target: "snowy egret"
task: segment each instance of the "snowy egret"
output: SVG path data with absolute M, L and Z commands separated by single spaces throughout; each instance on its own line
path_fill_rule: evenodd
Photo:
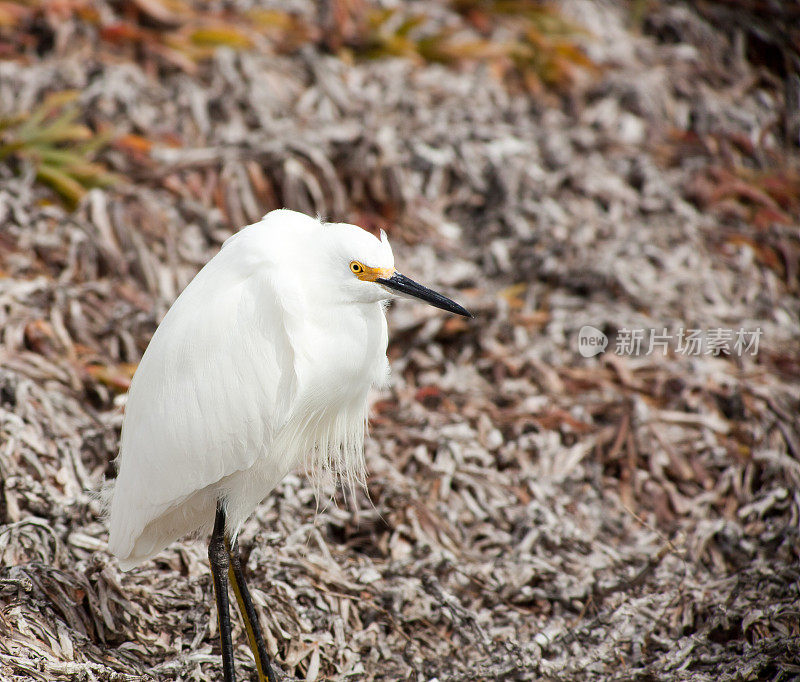
M 124 570 L 144 561 L 187 534 L 212 531 L 208 550 L 216 598 L 225 682 L 235 680 L 227 582 L 231 581 L 261 682 L 275 680 L 243 573 L 236 538 L 242 523 L 283 477 L 305 460 L 351 481 L 363 477 L 363 445 L 369 388 L 385 383 L 388 373 L 385 301 L 397 295 L 416 297 L 446 311 L 471 316 L 462 306 L 398 273 L 385 232 L 380 239 L 352 224 L 327 224 L 290 210 L 276 210 L 232 236 L 186 287 L 157 328 L 132 380 L 123 424 L 116 481 L 110 497 L 110 547 Z

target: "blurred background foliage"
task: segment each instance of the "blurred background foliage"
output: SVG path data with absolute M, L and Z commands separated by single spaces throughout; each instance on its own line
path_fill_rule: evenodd
M 579 68 L 593 68 L 593 64 L 573 40 L 583 30 L 566 20 L 555 8 L 538 0 L 457 0 L 447 3 L 451 11 L 445 24 L 438 14 L 425 11 L 425 3 L 408 3 L 390 6 L 366 0 L 336 0 L 320 3 L 316 23 L 288 10 L 253 7 L 242 9 L 217 3 L 176 0 L 125 0 L 100 7 L 90 0 L 7 0 L 0 3 L 1 57 L 20 58 L 49 51 L 53 46 L 52 26 L 60 20 L 77 19 L 118 55 L 120 49 L 127 50 L 127 56 L 138 61 L 155 61 L 159 69 L 172 67 L 195 74 L 198 64 L 220 47 L 242 50 L 258 49 L 279 54 L 293 52 L 311 43 L 350 60 L 406 57 L 425 62 L 439 62 L 457 66 L 470 62 L 491 62 L 502 75 L 512 77 L 529 89 L 569 86 Z
M 457 70 L 482 66 L 514 93 L 531 97 L 565 97 L 578 82 L 591 82 L 601 71 L 581 46 L 592 40 L 591 27 L 582 27 L 567 19 L 555 6 L 541 0 L 444 0 L 434 3 L 386 3 L 374 0 L 329 0 L 318 3 L 314 16 L 287 9 L 281 4 L 262 6 L 249 3 L 193 2 L 186 0 L 0 0 L 0 59 L 27 61 L 87 45 L 92 58 L 135 61 L 156 78 L 175 72 L 201 77 L 204 64 L 221 48 L 284 55 L 311 47 L 349 62 L 393 58 L 407 59 L 419 64 L 438 63 Z M 4 111 L 0 101 L 0 163 L 11 163 L 17 171 L 31 167 L 40 182 L 51 187 L 68 206 L 75 206 L 89 187 L 112 184 L 124 173 L 111 174 L 102 163 L 102 152 L 111 144 L 138 162 L 146 159 L 155 140 L 131 134 L 116 134 L 108 122 L 102 131 L 89 128 L 72 93 L 55 94 L 32 111 Z M 689 196 L 700 206 L 759 225 L 774 221 L 788 225 L 800 216 L 800 174 L 782 159 L 768 158 L 749 140 L 723 135 L 678 131 L 659 151 L 664 163 L 679 163 L 688 156 L 707 159 Z M 797 145 L 800 117 L 800 3 L 777 3 L 758 0 L 703 0 L 696 8 L 707 20 L 741 36 L 743 54 L 763 69 L 764 77 L 783 80 L 787 101 L 784 123 L 788 146 Z M 661 0 L 635 0 L 628 3 L 631 25 L 665 43 L 681 38 L 668 35 L 674 28 L 659 25 L 652 10 Z M 73 27 L 68 35 L 59 28 L 68 21 Z
M 45 101 L 31 112 L 0 119 L 0 161 L 11 160 L 32 165 L 38 181 L 52 189 L 70 207 L 75 207 L 89 188 L 113 185 L 117 178 L 101 164 L 93 161 L 94 156 L 107 145 L 112 136 L 110 130 L 95 132 L 78 120 L 82 112 L 76 102 L 79 93 L 73 91 L 63 91 L 49 95 Z
M 175 70 L 195 76 L 217 49 L 254 50 L 269 54 L 290 54 L 310 45 L 347 61 L 404 58 L 420 63 L 440 63 L 456 69 L 484 63 L 494 75 L 515 90 L 530 93 L 568 91 L 580 73 L 597 69 L 575 39 L 589 35 L 546 3 L 529 0 L 455 0 L 445 5 L 447 20 L 442 22 L 442 13 L 425 11 L 425 4 L 410 3 L 390 7 L 366 0 L 337 0 L 321 3 L 315 21 L 289 10 L 181 0 L 127 0 L 107 3 L 88 0 L 0 0 L 0 59 L 33 60 L 60 50 L 58 24 L 68 21 L 77 26 L 76 33 L 88 43 L 97 58 L 135 61 L 157 77 Z M 113 130 L 93 131 L 81 122 L 75 93 L 56 93 L 32 112 L 0 112 L 0 162 L 13 162 L 17 168 L 33 165 L 38 181 L 52 188 L 67 206 L 74 207 L 89 187 L 112 184 L 118 178 L 94 159 L 114 138 Z M 117 136 L 115 146 L 141 158 L 148 154 L 152 141 L 140 136 Z

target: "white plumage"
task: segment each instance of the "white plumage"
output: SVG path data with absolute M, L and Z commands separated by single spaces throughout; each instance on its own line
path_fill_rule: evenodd
M 279 209 L 234 235 L 186 287 L 161 322 L 142 358 L 129 390 L 119 452 L 117 478 L 110 496 L 110 548 L 125 570 L 153 556 L 173 541 L 192 532 L 212 530 L 208 553 L 218 614 L 223 680 L 236 682 L 229 604 L 229 586 L 233 589 L 256 664 L 259 682 L 277 682 L 244 574 L 236 536 L 246 517 L 288 472 L 302 463 L 329 470 L 352 484 L 364 476 L 363 446 L 369 389 L 388 378 L 385 300 L 398 295 L 412 296 L 448 311 L 470 316 L 462 306 L 395 271 L 392 250 L 383 232 L 380 239 L 353 225 L 324 223 L 295 212 Z
M 307 459 L 353 481 L 363 476 L 363 446 L 368 390 L 387 379 L 387 330 L 383 301 L 394 295 L 387 281 L 368 280 L 354 275 L 354 261 L 387 278 L 395 271 L 390 243 L 349 224 L 327 224 L 295 212 L 279 209 L 231 237 L 179 296 L 154 334 L 134 377 L 128 395 L 118 463 L 119 469 L 110 504 L 110 548 L 125 570 L 147 559 L 184 535 L 212 528 L 218 498 L 224 500 L 229 532 L 234 538 L 243 521 L 284 476 Z

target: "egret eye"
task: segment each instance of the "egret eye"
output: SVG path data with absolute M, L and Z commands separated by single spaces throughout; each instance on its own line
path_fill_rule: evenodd
M 363 273 L 365 269 L 361 263 L 357 261 L 352 261 L 350 264 L 350 269 L 353 274 L 359 275 Z

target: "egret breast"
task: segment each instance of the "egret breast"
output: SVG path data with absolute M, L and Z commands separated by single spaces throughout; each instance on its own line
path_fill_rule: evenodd
M 300 388 L 290 417 L 278 440 L 291 441 L 287 447 L 306 458 L 312 469 L 319 467 L 352 482 L 363 478 L 363 446 L 368 406 L 368 395 L 371 387 L 384 384 L 388 376 L 386 350 L 388 337 L 383 306 L 375 304 L 341 306 L 316 317 L 305 319 L 303 333 L 294 338 L 302 339 L 294 346 L 297 383 Z
M 329 404 L 332 397 L 339 397 L 345 401 L 349 398 L 365 397 L 371 387 L 385 382 L 388 369 L 386 354 L 388 338 L 385 316 L 381 304 L 351 305 L 323 316 L 310 320 L 303 337 L 300 351 L 297 355 L 297 370 L 300 384 L 307 398 L 319 397 Z

